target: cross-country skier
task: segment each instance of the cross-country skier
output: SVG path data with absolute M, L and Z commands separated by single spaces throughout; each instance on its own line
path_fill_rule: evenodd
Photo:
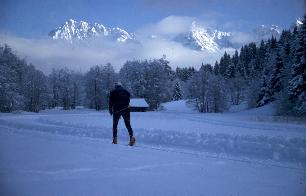
M 130 100 L 130 94 L 127 90 L 123 88 L 121 83 L 117 82 L 115 85 L 115 89 L 110 92 L 109 103 L 109 109 L 110 115 L 113 115 L 113 144 L 117 144 L 117 127 L 120 117 L 122 116 L 124 120 L 125 125 L 128 130 L 130 138 L 129 146 L 133 146 L 135 143 L 135 139 L 133 136 L 133 131 L 130 122 L 130 110 L 129 106 Z

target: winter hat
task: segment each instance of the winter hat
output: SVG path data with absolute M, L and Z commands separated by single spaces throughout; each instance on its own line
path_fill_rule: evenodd
M 115 87 L 122 87 L 122 83 L 120 82 L 116 82 L 115 85 Z

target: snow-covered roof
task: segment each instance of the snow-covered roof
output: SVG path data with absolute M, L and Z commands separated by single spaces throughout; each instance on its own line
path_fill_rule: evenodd
M 149 107 L 149 106 L 145 100 L 144 98 L 134 98 L 130 99 L 130 106 L 135 107 Z

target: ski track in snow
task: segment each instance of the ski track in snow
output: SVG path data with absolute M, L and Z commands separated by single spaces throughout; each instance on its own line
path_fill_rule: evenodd
M 15 175 L 16 174 L 20 173 L 21 174 L 29 174 L 48 175 L 71 175 L 81 173 L 95 172 L 95 173 L 99 172 L 100 173 L 115 171 L 121 170 L 133 172 L 134 171 L 147 170 L 164 167 L 169 167 L 181 165 L 194 165 L 194 163 L 182 162 L 174 162 L 176 163 L 158 164 L 149 164 L 135 167 L 117 168 L 110 168 L 106 169 L 96 168 L 75 168 L 69 169 L 49 170 L 14 170 Z M 10 173 L 10 171 L 0 171 L 0 175 Z
M 237 157 L 241 160 L 262 160 L 260 161 L 283 163 L 283 162 L 296 163 L 304 168 L 306 161 L 306 129 L 304 125 L 277 123 L 247 122 L 239 121 L 239 118 L 234 117 L 225 119 L 224 115 L 202 115 L 185 113 L 177 115 L 176 113 L 166 112 L 151 112 L 147 113 L 132 113 L 132 124 L 138 144 L 167 149 L 179 149 L 182 151 L 211 154 L 215 157 Z M 15 115 L 11 115 L 0 118 L 0 126 L 11 127 L 17 129 L 38 131 L 51 133 L 96 138 L 101 138 L 112 139 L 111 129 L 111 119 L 106 112 L 97 112 L 81 113 L 77 114 L 69 113 Z M 184 127 L 173 126 L 169 125 L 164 129 L 159 126 L 143 128 L 143 125 L 137 126 L 137 125 L 145 122 L 149 122 L 150 118 L 161 123 L 163 119 L 169 119 L 170 124 L 176 121 L 184 121 L 187 125 L 197 123 L 195 130 L 186 131 Z M 120 121 L 118 134 L 119 142 L 127 138 L 127 131 Z

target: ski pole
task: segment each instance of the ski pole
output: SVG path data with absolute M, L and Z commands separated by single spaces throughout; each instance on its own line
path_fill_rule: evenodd
M 127 109 L 131 107 L 129 106 L 127 107 L 122 109 L 118 111 L 114 112 L 115 113 L 113 114 L 118 113 Z

